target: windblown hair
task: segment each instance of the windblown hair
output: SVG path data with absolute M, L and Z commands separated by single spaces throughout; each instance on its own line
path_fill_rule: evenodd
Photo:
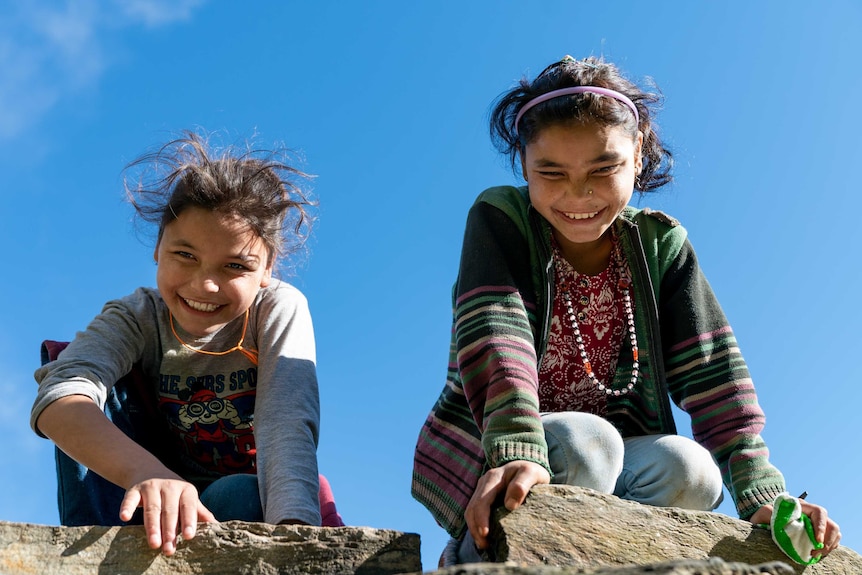
M 158 225 L 158 240 L 162 237 L 165 227 L 187 209 L 194 207 L 240 218 L 268 246 L 269 263 L 302 247 L 310 232 L 312 218 L 308 210 L 315 204 L 294 181 L 310 177 L 285 163 L 286 152 L 281 150 L 237 150 L 231 147 L 216 153 L 201 135 L 185 131 L 180 138 L 170 141 L 154 152 L 143 155 L 126 166 L 124 182 L 127 197 L 142 221 Z
M 615 65 L 594 57 L 578 61 L 568 55 L 561 60 L 547 67 L 532 82 L 525 77 L 512 89 L 502 94 L 496 101 L 490 115 L 490 130 L 492 142 L 499 152 L 509 157 L 514 172 L 519 155 L 523 154 L 525 146 L 536 138 L 545 127 L 558 124 L 595 122 L 603 126 L 622 126 L 634 137 L 639 129 L 644 135 L 642 151 L 643 167 L 635 186 L 641 192 L 652 191 L 672 181 L 671 171 L 673 163 L 672 153 L 661 143 L 653 117 L 662 100 L 660 93 L 643 90 L 623 76 Z M 615 99 L 591 93 L 563 96 L 540 103 L 527 111 L 516 126 L 515 121 L 519 111 L 527 103 L 537 97 L 554 90 L 577 86 L 596 86 L 611 89 L 626 95 L 636 106 L 640 118 L 637 124 L 629 107 Z

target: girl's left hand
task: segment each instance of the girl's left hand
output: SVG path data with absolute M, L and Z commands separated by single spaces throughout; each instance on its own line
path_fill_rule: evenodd
M 841 535 L 840 529 L 837 523 L 829 518 L 825 508 L 808 502 L 804 500 L 800 500 L 802 511 L 811 521 L 816 540 L 824 544 L 823 548 L 812 552 L 812 556 L 819 556 L 824 557 L 839 546 Z M 772 505 L 763 505 L 750 519 L 752 524 L 770 524 L 773 509 Z

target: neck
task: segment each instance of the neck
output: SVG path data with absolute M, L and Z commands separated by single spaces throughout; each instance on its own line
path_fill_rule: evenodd
M 589 275 L 597 275 L 607 268 L 610 261 L 613 244 L 610 230 L 595 241 L 587 243 L 572 243 L 554 233 L 563 256 L 570 265 L 579 273 Z

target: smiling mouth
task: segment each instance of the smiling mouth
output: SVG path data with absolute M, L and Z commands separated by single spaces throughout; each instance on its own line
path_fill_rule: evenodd
M 212 304 L 200 302 L 184 298 L 182 298 L 185 303 L 191 308 L 197 311 L 204 312 L 212 312 L 216 310 L 221 306 L 216 304 Z
M 561 212 L 565 217 L 571 220 L 585 220 L 590 219 L 596 216 L 600 212 L 596 211 L 597 212 L 574 213 L 576 212 Z

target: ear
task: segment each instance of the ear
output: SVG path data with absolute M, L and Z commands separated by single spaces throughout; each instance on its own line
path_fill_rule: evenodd
M 273 265 L 271 261 L 266 267 L 260 283 L 260 287 L 263 288 L 267 287 L 271 283 L 272 275 L 272 271 Z
M 157 264 L 159 259 L 159 252 L 160 242 L 157 242 L 156 246 L 155 246 L 153 255 L 155 263 Z
M 523 151 L 523 149 L 520 154 L 519 153 L 521 163 L 522 175 L 522 176 L 527 183 L 528 181 L 528 171 L 527 173 L 526 163 Z
M 644 139 L 644 135 L 642 131 L 638 131 L 637 139 L 635 147 L 635 174 L 639 176 L 643 168 L 643 159 L 642 152 Z

